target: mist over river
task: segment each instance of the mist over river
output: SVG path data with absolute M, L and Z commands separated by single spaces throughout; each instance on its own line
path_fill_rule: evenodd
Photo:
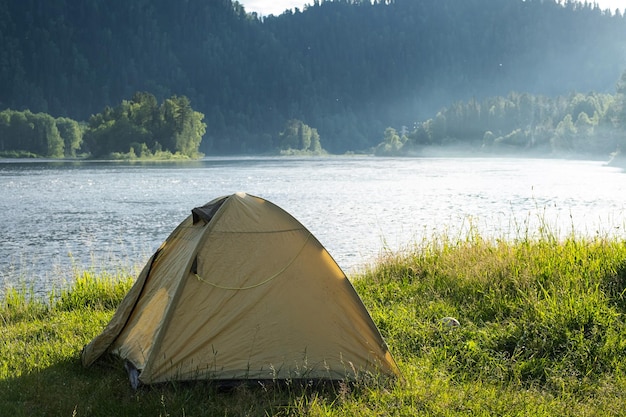
M 194 208 L 220 196 L 242 191 L 267 199 L 290 213 L 316 236 L 347 274 L 356 273 L 386 251 L 402 250 L 438 232 L 462 237 L 470 226 L 490 237 L 513 238 L 536 233 L 543 226 L 562 236 L 573 232 L 582 235 L 624 235 L 625 219 L 626 173 L 597 161 L 499 158 L 381 158 L 361 156 L 321 158 L 210 158 L 186 163 L 0 160 L 0 294 L 9 286 L 25 286 L 40 294 L 71 285 L 74 270 L 116 270 L 140 267 L 170 233 Z

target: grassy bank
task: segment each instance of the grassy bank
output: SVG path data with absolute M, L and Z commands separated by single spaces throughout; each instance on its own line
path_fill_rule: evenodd
M 353 280 L 354 284 L 388 342 L 404 376 L 399 380 L 385 384 L 328 387 L 324 389 L 260 386 L 221 391 L 209 383 L 169 384 L 132 391 L 120 362 L 112 357 L 88 369 L 82 368 L 79 358 L 81 347 L 102 330 L 132 281 L 126 276 L 94 276 L 87 273 L 79 278 L 74 288 L 45 300 L 33 300 L 25 293 L 10 291 L 0 305 L 0 415 L 100 416 L 299 415 L 378 415 L 435 416 L 474 415 L 600 416 L 625 414 L 626 404 L 626 297 L 626 243 L 614 238 L 571 238 L 559 241 L 548 234 L 511 241 L 488 240 L 472 233 L 458 240 L 439 235 L 400 254 L 391 254 Z M 440 320 L 448 315 L 459 319 L 460 327 L 448 326 Z

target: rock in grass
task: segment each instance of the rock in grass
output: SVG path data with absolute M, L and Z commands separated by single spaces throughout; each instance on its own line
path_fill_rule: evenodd
M 451 327 L 459 327 L 460 325 L 459 321 L 456 318 L 452 317 L 445 317 L 440 320 L 440 321 L 443 325 Z

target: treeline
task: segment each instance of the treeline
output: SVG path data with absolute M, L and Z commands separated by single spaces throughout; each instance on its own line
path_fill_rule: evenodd
M 626 66 L 622 43 L 626 36 L 626 22 L 621 13 L 613 14 L 592 3 L 549 0 L 337 0 L 315 1 L 304 9 L 267 17 L 247 13 L 239 3 L 228 0 L 130 0 L 116 3 L 107 0 L 0 0 L 0 107 L 81 120 L 142 90 L 152 93 L 160 102 L 171 96 L 187 97 L 205 117 L 206 132 L 199 151 L 209 154 L 266 152 L 277 147 L 277 137 L 289 120 L 299 120 L 318 131 L 330 153 L 369 149 L 377 144 L 386 126 L 410 126 L 435 114 L 437 110 L 451 101 L 507 95 L 509 91 L 522 91 L 537 96 L 565 95 L 573 91 L 611 93 L 614 81 Z
M 119 105 L 114 108 L 107 108 L 101 113 L 91 116 L 84 137 L 84 150 L 97 159 L 111 154 L 128 152 L 141 157 L 148 157 L 165 151 L 191 158 L 196 158 L 200 156 L 199 147 L 206 129 L 206 125 L 203 121 L 204 115 L 192 109 L 188 98 L 184 96 L 174 96 L 165 100 L 159 105 L 155 96 L 150 93 L 136 93 L 130 101 L 125 100 Z
M 0 111 L 0 156 L 27 157 L 45 156 L 53 158 L 74 157 L 82 142 L 83 128 L 76 121 L 66 118 L 55 118 L 47 114 L 41 113 L 35 114 L 28 110 L 22 111 L 8 110 Z
M 326 153 L 322 146 L 320 136 L 317 129 L 311 127 L 299 120 L 291 119 L 286 123 L 283 131 L 279 134 L 278 141 L 278 149 L 283 154 L 301 154 L 320 155 Z
M 206 130 L 203 114 L 193 109 L 187 96 L 172 96 L 159 104 L 155 96 L 145 92 L 136 92 L 130 100 L 124 100 L 118 105 L 91 116 L 88 122 L 78 122 L 68 118 L 56 118 L 44 113 L 35 114 L 28 110 L 22 111 L 9 110 L 0 111 L 0 157 L 25 157 L 119 159 L 167 159 L 178 158 L 195 159 L 203 155 L 199 149 Z M 272 153 L 290 155 L 318 155 L 325 154 L 317 129 L 311 127 L 299 120 L 291 119 L 286 122 L 282 131 L 268 139 L 273 144 Z
M 553 98 L 522 93 L 512 93 L 505 97 L 494 97 L 481 100 L 472 99 L 466 102 L 457 102 L 439 111 L 435 117 L 418 124 L 411 130 L 405 127 L 403 132 L 390 127 L 385 130 L 383 140 L 375 149 L 376 155 L 395 155 L 420 154 L 425 148 L 455 145 L 470 151 L 480 149 L 485 152 L 501 152 L 532 153 L 544 155 L 602 155 L 606 157 L 611 153 L 626 148 L 626 71 L 617 84 L 617 94 L 577 93 Z
M 174 96 L 165 100 L 159 105 L 155 96 L 149 93 L 137 92 L 130 101 L 125 100 L 114 108 L 107 107 L 103 112 L 91 116 L 88 123 L 82 123 L 66 118 L 56 118 L 44 113 L 33 114 L 30 110 L 23 111 L 5 110 L 0 112 L 0 155 L 24 157 L 74 158 L 78 156 L 96 158 L 148 158 L 152 157 L 167 158 L 175 156 L 190 158 L 200 157 L 199 147 L 206 128 L 203 114 L 192 109 L 188 98 Z

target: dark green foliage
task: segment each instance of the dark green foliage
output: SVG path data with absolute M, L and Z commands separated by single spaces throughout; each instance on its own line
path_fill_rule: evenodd
M 190 158 L 196 158 L 199 154 L 199 147 L 207 125 L 202 122 L 204 115 L 192 109 L 188 98 L 174 96 L 166 100 L 159 106 L 155 97 L 150 93 L 137 92 L 129 102 L 125 100 L 115 108 L 107 108 L 101 113 L 91 116 L 84 138 L 85 144 L 84 150 L 96 158 L 108 156 L 115 153 L 129 153 L 142 157 L 147 157 L 157 152 L 166 151 L 177 153 Z
M 313 154 L 321 154 L 323 151 L 321 144 L 320 137 L 316 129 L 312 128 L 301 121 L 292 119 L 287 122 L 284 129 L 279 135 L 279 144 L 278 146 L 281 151 L 298 151 Z
M 44 113 L 34 114 L 27 110 L 23 112 L 8 110 L 0 112 L 0 152 L 6 156 L 76 157 L 78 153 L 87 154 L 95 158 L 109 157 L 117 155 L 127 157 L 162 157 L 176 155 L 188 158 L 196 158 L 200 156 L 199 147 L 207 126 L 203 121 L 204 115 L 192 109 L 188 98 L 175 96 L 167 99 L 159 106 L 154 95 L 138 92 L 130 102 L 125 100 L 115 108 L 106 107 L 103 112 L 92 116 L 87 126 L 82 126 L 77 122 L 68 118 L 55 119 Z
M 77 151 L 81 149 L 83 134 L 83 130 L 77 121 L 67 118 L 58 118 L 56 121 L 56 125 L 60 135 L 64 141 L 64 156 L 69 157 L 77 157 Z
M 7 151 L 17 152 L 19 154 L 29 154 L 55 158 L 64 157 L 67 143 L 70 147 L 70 151 L 80 144 L 81 136 L 77 123 L 64 118 L 56 119 L 47 114 L 41 113 L 34 114 L 28 110 L 23 112 L 8 110 L 0 111 L 0 152 Z
M 5 0 L 0 2 L 0 108 L 26 109 L 83 121 L 107 106 L 114 106 L 137 91 L 149 91 L 160 101 L 175 94 L 187 97 L 206 118 L 208 129 L 200 151 L 211 154 L 271 151 L 286 121 L 296 119 L 316 128 L 330 152 L 369 149 L 377 144 L 386 126 L 409 126 L 431 117 L 443 106 L 455 100 L 503 96 L 514 90 L 550 96 L 577 91 L 613 92 L 615 82 L 625 65 L 622 40 L 626 38 L 625 17 L 608 13 L 589 3 L 540 0 L 317 1 L 301 10 L 263 18 L 246 12 L 239 3 L 228 0 L 205 1 L 133 0 L 122 2 L 87 0 L 76 3 L 65 0 Z M 65 155 L 72 155 L 74 147 L 65 145 Z M 117 132 L 112 125 L 99 134 Z M 466 134 L 474 136 L 477 130 L 471 127 Z M 171 149 L 161 140 L 156 140 L 166 149 Z M 193 123 L 182 129 L 195 130 Z M 47 152 L 58 152 L 54 145 Z

